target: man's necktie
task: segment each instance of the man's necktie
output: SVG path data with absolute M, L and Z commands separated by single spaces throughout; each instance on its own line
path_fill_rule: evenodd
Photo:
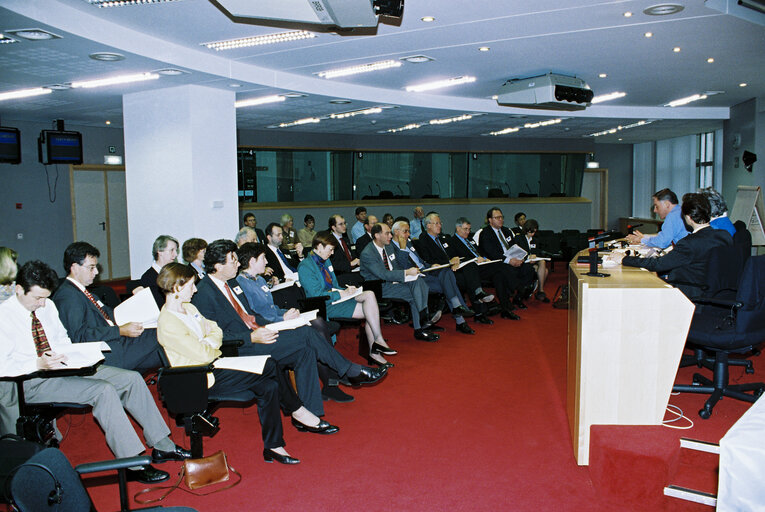
M 415 253 L 413 250 L 408 250 L 408 251 L 410 258 L 420 270 L 421 269 L 425 266 L 424 265 L 417 255 Z
M 86 289 L 83 290 L 86 296 L 91 302 L 95 306 L 106 321 L 112 325 L 112 321 L 107 313 L 98 303 L 92 294 Z
M 497 233 L 500 240 L 505 250 L 506 250 L 510 247 L 509 246 L 501 230 L 498 230 Z
M 344 252 L 349 262 L 352 260 L 351 254 L 349 249 L 346 243 L 343 238 L 340 238 L 340 242 L 342 246 Z
M 234 296 L 228 284 L 224 282 L 224 286 L 227 293 L 229 299 L 237 313 L 245 324 L 252 330 L 257 330 L 260 326 L 256 322 L 254 316 L 249 314 L 245 312 L 239 303 Z
M 470 251 L 475 257 L 480 257 L 473 247 L 467 240 L 463 239 L 460 236 L 460 238 Z
M 382 258 L 386 269 L 390 271 L 391 269 L 391 267 L 387 256 L 384 250 L 382 252 Z
M 437 244 L 442 250 L 446 255 L 446 253 L 445 248 L 444 247 L 439 238 L 440 237 L 436 237 L 435 240 Z
M 41 323 L 39 319 L 36 316 L 35 311 L 31 312 L 32 322 L 32 334 L 35 345 L 37 356 L 40 357 L 45 353 L 51 349 Z
M 277 254 L 280 258 L 287 269 L 289 269 L 292 273 L 296 272 L 296 269 L 290 265 L 288 261 L 280 249 L 277 249 Z

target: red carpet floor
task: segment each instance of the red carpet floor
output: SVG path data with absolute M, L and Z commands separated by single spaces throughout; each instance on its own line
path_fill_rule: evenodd
M 380 385 L 351 391 L 357 400 L 349 404 L 326 403 L 326 419 L 342 428 L 337 435 L 323 436 L 298 432 L 284 419 L 287 450 L 302 461 L 297 467 L 263 463 L 260 429 L 255 408 L 219 410 L 222 429 L 216 437 L 205 440 L 205 454 L 224 449 L 232 465 L 245 476 L 239 487 L 206 497 L 194 497 L 177 490 L 166 501 L 168 505 L 187 505 L 202 511 L 233 510 L 285 511 L 308 510 L 422 511 L 543 510 L 586 511 L 615 510 L 711 510 L 662 497 L 648 508 L 627 500 L 614 508 L 614 495 L 603 497 L 591 482 L 589 469 L 575 464 L 565 409 L 566 353 L 566 311 L 530 300 L 528 310 L 520 312 L 524 320 L 517 322 L 496 318 L 493 326 L 474 325 L 478 334 L 471 336 L 456 333 L 450 317 L 440 322 L 447 329 L 438 343 L 414 341 L 407 326 L 384 326 L 384 335 L 400 354 L 389 359 L 397 365 Z M 710 420 L 703 421 L 696 415 L 705 397 L 686 395 L 671 398 L 696 422 L 692 430 L 682 431 L 653 427 L 664 446 L 667 438 L 691 437 L 716 442 L 748 406 L 728 398 L 719 404 Z M 61 447 L 75 464 L 111 456 L 91 415 L 67 416 L 72 425 Z M 118 509 L 116 487 L 94 479 L 89 489 L 100 511 Z M 715 460 L 702 474 L 685 473 L 686 484 L 715 485 Z M 342 331 L 337 348 L 358 362 L 353 331 Z M 546 291 L 551 294 L 566 277 L 562 268 L 552 275 Z M 173 436 L 177 443 L 189 446 L 182 430 L 173 426 Z M 692 370 L 681 370 L 678 381 L 689 381 Z M 175 473 L 181 464 L 171 462 L 163 467 Z M 621 471 L 636 479 L 643 477 L 622 466 Z M 145 486 L 130 484 L 131 494 Z M 685 459 L 686 466 L 697 467 L 693 459 Z M 740 378 L 735 369 L 732 378 Z

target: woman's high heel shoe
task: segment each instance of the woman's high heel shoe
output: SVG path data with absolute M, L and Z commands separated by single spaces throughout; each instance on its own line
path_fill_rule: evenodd
M 381 354 L 386 356 L 397 355 L 398 353 L 397 351 L 389 347 L 386 347 L 376 342 L 375 341 L 369 351 L 374 354 Z
M 283 455 L 276 452 L 271 449 L 263 449 L 263 456 L 265 461 L 270 463 L 274 460 L 280 463 L 293 465 L 294 464 L 299 464 L 300 460 L 292 457 L 288 455 Z
M 370 354 L 365 356 L 365 357 L 367 361 L 370 366 L 375 366 L 385 368 L 391 368 L 395 366 L 393 363 L 388 362 L 382 363 L 372 358 L 372 354 L 370 352 Z

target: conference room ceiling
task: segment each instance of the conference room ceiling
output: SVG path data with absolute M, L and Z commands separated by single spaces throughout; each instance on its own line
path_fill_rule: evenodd
M 658 1 L 538 0 L 533 2 L 502 0 L 406 0 L 403 18 L 398 25 L 389 19 L 375 30 L 332 32 L 323 27 L 262 22 L 236 23 L 210 0 L 176 0 L 171 2 L 99 8 L 85 0 L 0 0 L 0 33 L 19 42 L 0 44 L 0 92 L 172 68 L 186 73 L 144 82 L 89 89 L 63 89 L 43 96 L 0 101 L 0 117 L 6 126 L 11 119 L 47 122 L 60 118 L 73 125 L 122 127 L 122 94 L 191 84 L 236 92 L 236 100 L 294 93 L 283 102 L 237 108 L 237 128 L 346 135 L 476 137 L 509 128 L 522 129 L 495 138 L 580 138 L 617 128 L 595 141 L 632 143 L 719 129 L 734 105 L 765 94 L 765 15 L 736 6 L 729 15 L 709 6 L 734 0 L 686 0 L 671 3 L 684 7 L 679 13 L 657 16 L 643 13 Z M 507 79 L 537 76 L 549 72 L 578 77 L 586 81 L 597 95 L 625 91 L 626 96 L 575 112 L 554 112 L 498 106 L 492 98 Z M 220 51 L 209 49 L 201 43 L 284 32 L 298 28 L 312 30 L 314 38 Z M 401 62 L 400 67 L 324 80 L 317 72 L 387 60 Z M 406 86 L 461 76 L 474 76 L 476 81 L 426 93 L 406 92 Z M 13 29 L 43 29 L 61 37 L 48 40 L 27 40 L 14 35 Z M 380 113 L 333 119 L 329 115 L 371 107 L 383 107 Z M 672 100 L 706 92 L 707 98 L 682 107 L 664 107 Z M 121 53 L 125 59 L 107 63 L 88 57 L 97 52 Z M 313 117 L 321 122 L 281 128 L 277 125 Z M 433 59 L 421 64 L 400 60 L 417 54 Z M 561 118 L 556 124 L 527 129 L 524 125 Z M 467 115 L 471 118 L 446 124 L 430 122 Z M 388 131 L 409 125 L 420 125 L 394 134 Z M 641 121 L 652 122 L 624 129 Z M 349 100 L 340 105 L 331 100 Z

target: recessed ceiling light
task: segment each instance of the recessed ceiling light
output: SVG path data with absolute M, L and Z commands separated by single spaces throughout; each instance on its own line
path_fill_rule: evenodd
M 486 52 L 490 51 L 490 47 L 482 46 L 484 47 L 479 47 L 478 50 L 482 52 Z
M 236 101 L 235 104 L 235 108 L 239 108 L 244 107 L 260 105 L 269 103 L 280 102 L 285 101 L 285 97 L 281 95 L 272 95 Z
M 604 94 L 593 97 L 591 101 L 594 104 L 624 97 L 627 94 L 624 92 L 611 92 L 613 93 Z
M 106 125 L 110 125 L 111 123 L 111 121 L 107 120 L 105 122 Z
M 650 6 L 643 10 L 643 14 L 654 16 L 661 16 L 675 14 L 682 11 L 684 8 L 684 6 L 679 4 L 665 3 L 667 4 L 659 4 Z
M 19 42 L 19 41 L 13 38 L 7 36 L 3 34 L 0 34 L 0 44 L 8 44 L 15 43 Z
M 497 100 L 498 99 L 498 95 L 494 95 L 490 98 L 493 100 Z
M 623 138 L 618 138 L 618 141 L 623 141 Z
M 17 99 L 36 96 L 48 94 L 52 93 L 52 90 L 47 88 L 37 87 L 39 88 L 33 88 L 16 90 L 4 92 L 0 92 L 0 101 L 12 99 Z
M 403 66 L 400 61 L 392 60 L 385 60 L 371 63 L 323 71 L 316 73 L 320 77 L 329 79 L 333 78 L 353 75 Z
M 185 74 L 189 74 L 190 72 L 183 70 L 175 68 L 164 68 L 166 69 L 162 69 L 155 71 L 155 72 L 161 75 L 168 76 L 176 76 Z
M 653 35 L 653 33 L 651 32 L 645 32 L 644 36 L 647 38 L 651 38 Z
M 682 50 L 681 49 L 680 47 L 674 47 L 673 50 L 673 52 L 678 53 Z
M 286 42 L 316 37 L 315 33 L 303 30 L 290 31 L 265 35 L 210 42 L 201 43 L 201 45 L 217 51 L 235 49 L 254 46 Z
M 121 75 L 108 78 L 83 81 L 77 81 L 71 83 L 72 88 L 94 88 L 98 87 L 137 82 L 158 79 L 159 75 L 155 73 L 137 73 L 139 74 Z
M 435 59 L 426 56 L 424 55 L 415 55 L 413 56 L 406 57 L 399 59 L 412 63 L 422 63 L 432 61 Z
M 476 82 L 476 78 L 471 76 L 461 76 L 453 78 L 424 83 L 405 87 L 406 92 L 421 92 L 468 83 Z
M 628 11 L 626 12 L 624 12 L 623 15 L 625 17 L 630 17 L 634 14 L 632 12 Z
M 45 30 L 37 28 L 30 28 L 32 29 L 27 29 L 7 30 L 6 33 L 12 34 L 18 37 L 29 40 L 33 41 L 57 39 L 61 38 L 61 36 L 55 34 Z
M 707 59 L 707 63 L 712 63 L 714 62 L 714 58 L 711 58 L 711 57 Z
M 242 86 L 242 84 L 236 83 L 232 83 L 228 84 L 228 87 L 233 88 L 241 88 Z
M 292 92 L 286 93 L 285 93 L 281 95 L 287 98 L 298 98 L 307 97 L 308 95 L 303 93 Z
M 739 87 L 745 87 L 749 84 L 745 83 L 741 83 L 740 82 Z
M 421 21 L 426 22 L 431 22 L 435 21 L 435 18 L 432 16 L 425 16 L 421 18 Z
M 351 103 L 351 101 L 346 99 L 332 99 L 334 100 L 330 100 L 329 103 L 334 104 L 347 104 Z
M 599 76 L 599 78 L 606 78 L 608 75 L 605 73 L 601 73 L 597 76 Z
M 124 60 L 126 57 L 120 54 L 111 52 L 97 52 L 89 55 L 89 58 L 94 59 L 92 60 L 111 62 Z

